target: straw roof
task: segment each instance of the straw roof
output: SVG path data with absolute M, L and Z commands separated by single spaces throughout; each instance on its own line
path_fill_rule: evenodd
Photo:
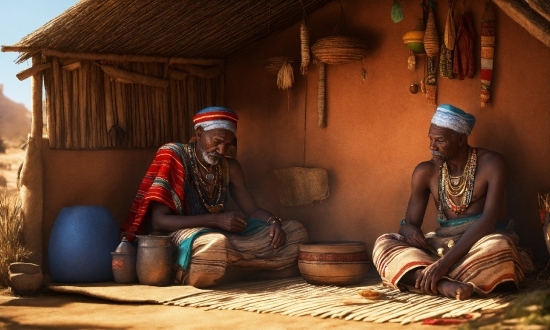
M 21 51 L 20 61 L 26 60 L 35 52 L 42 49 L 53 49 L 66 52 L 87 53 L 106 53 L 124 55 L 143 55 L 168 57 L 228 59 L 248 48 L 256 42 L 279 32 L 300 20 L 304 13 L 309 14 L 332 0 L 143 0 L 82 0 L 12 46 L 3 47 L 4 51 Z

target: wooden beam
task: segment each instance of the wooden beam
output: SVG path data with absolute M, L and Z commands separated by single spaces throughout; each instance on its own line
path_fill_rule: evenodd
M 34 53 L 40 50 L 40 49 L 33 48 L 31 47 L 25 47 L 7 46 L 2 46 L 1 49 L 2 52 L 15 52 L 30 53 Z
M 48 69 L 52 67 L 52 63 L 50 62 L 46 62 L 48 63 L 39 64 L 35 65 L 16 74 L 16 77 L 21 81 L 22 81 L 36 74 L 41 72 L 46 69 Z
M 550 48 L 550 23 L 528 6 L 525 2 L 518 0 L 493 0 L 494 3 L 511 18 L 528 31 L 533 36 Z
M 550 2 L 547 0 L 526 0 L 529 6 L 548 21 L 550 21 Z
M 159 78 L 149 76 L 142 74 L 136 73 L 121 69 L 106 65 L 99 65 L 104 72 L 113 77 L 118 81 L 124 83 L 133 82 L 131 83 L 136 83 L 163 88 L 167 88 L 169 85 L 169 81 Z

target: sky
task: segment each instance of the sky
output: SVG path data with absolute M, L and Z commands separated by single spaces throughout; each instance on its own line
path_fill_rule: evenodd
M 0 0 L 0 45 L 11 46 L 46 23 L 60 14 L 73 5 L 79 0 Z M 19 81 L 15 75 L 19 72 L 31 66 L 31 60 L 18 64 L 15 63 L 19 53 L 15 52 L 0 52 L 0 84 L 3 84 L 3 89 L 4 95 L 17 103 L 23 103 L 29 111 L 31 108 L 31 77 L 23 81 Z

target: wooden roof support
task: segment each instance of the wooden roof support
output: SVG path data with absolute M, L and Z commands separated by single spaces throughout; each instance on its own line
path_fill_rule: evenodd
M 547 0 L 527 0 L 528 5 L 539 14 L 544 17 L 544 18 L 550 22 L 550 2 Z
M 83 60 L 127 62 L 136 62 L 149 63 L 153 62 L 175 64 L 188 64 L 206 66 L 220 65 L 224 63 L 223 59 L 184 58 L 176 57 L 168 57 L 145 55 L 126 55 L 103 53 L 89 53 L 65 52 L 53 49 L 36 49 L 25 47 L 1 46 L 1 52 L 10 52 L 33 53 L 40 52 L 46 56 L 52 56 L 62 58 L 69 58 Z
M 542 42 L 548 47 L 550 48 L 550 22 L 536 12 L 528 5 L 524 1 L 518 0 L 492 0 L 496 5 L 510 17 L 529 32 L 529 33 Z
M 16 74 L 16 77 L 21 81 L 22 81 L 34 75 L 43 71 L 43 70 L 48 69 L 52 67 L 52 63 L 50 62 L 49 62 L 41 64 L 35 65 Z
M 159 78 L 149 76 L 142 74 L 136 73 L 106 65 L 99 65 L 104 72 L 113 77 L 118 81 L 124 83 L 128 82 L 133 83 L 139 83 L 145 85 L 158 87 L 163 88 L 167 88 L 169 85 L 169 81 Z

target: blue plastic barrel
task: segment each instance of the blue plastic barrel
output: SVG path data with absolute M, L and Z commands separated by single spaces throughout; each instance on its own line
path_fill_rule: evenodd
M 50 235 L 48 253 L 50 274 L 54 282 L 63 283 L 87 283 L 112 281 L 113 277 L 111 263 L 112 259 L 111 252 L 115 251 L 120 241 L 118 225 L 107 208 L 102 206 L 75 206 L 62 208 L 55 221 Z

